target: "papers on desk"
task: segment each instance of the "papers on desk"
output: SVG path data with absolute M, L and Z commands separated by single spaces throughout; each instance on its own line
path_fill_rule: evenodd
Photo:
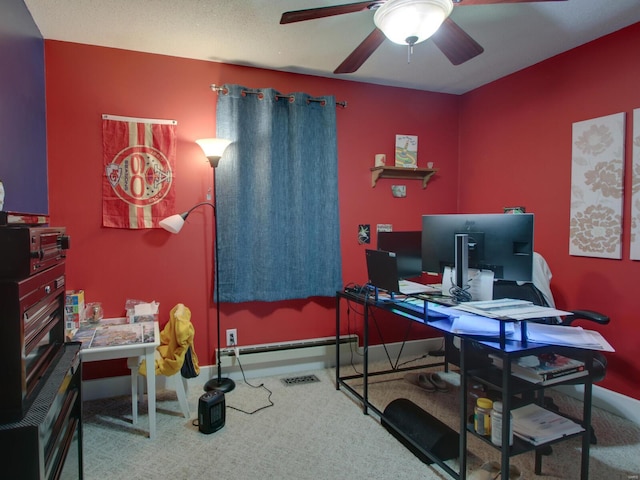
M 452 319 L 452 323 L 451 332 L 457 334 L 462 334 L 493 337 L 498 337 L 500 333 L 500 326 L 502 322 L 498 320 L 475 315 L 460 315 Z M 505 335 L 508 337 L 513 336 L 514 332 L 514 322 L 504 323 L 505 331 Z
M 468 302 L 454 306 L 447 306 L 425 301 L 417 298 L 409 297 L 400 301 L 412 306 L 421 311 L 426 302 L 429 317 L 448 318 L 451 323 L 450 331 L 455 334 L 494 337 L 499 337 L 501 323 L 504 324 L 506 338 L 521 341 L 521 322 L 500 320 L 505 312 L 509 312 L 513 308 L 521 308 L 520 304 L 529 304 L 519 300 L 505 299 L 498 301 L 476 302 Z M 566 346 L 596 350 L 614 352 L 613 348 L 599 332 L 572 326 L 552 325 L 533 322 L 527 322 L 527 341 L 535 343 Z M 544 312 L 543 317 L 563 315 L 571 313 L 551 308 L 533 306 L 536 312 Z M 538 314 L 530 317 L 525 314 L 524 318 L 538 318 Z M 496 308 L 488 308 L 481 304 L 488 304 Z M 480 303 L 483 308 L 472 308 Z M 515 317 L 509 314 L 510 320 Z
M 427 302 L 428 316 L 438 318 L 447 318 L 450 323 L 449 329 L 451 333 L 479 336 L 498 337 L 500 333 L 500 324 L 504 323 L 505 329 L 505 333 L 507 337 L 513 336 L 515 331 L 515 322 L 504 322 L 495 319 L 477 315 L 464 313 L 455 307 L 437 304 L 432 302 Z M 416 305 L 424 305 L 424 300 L 412 299 L 407 302 L 416 302 Z
M 571 315 L 571 312 L 559 310 L 554 308 L 544 307 L 538 306 L 528 301 L 507 298 L 503 299 L 484 301 L 476 301 L 462 303 L 454 308 L 464 311 L 493 318 L 505 318 L 517 320 L 521 320 L 541 318 Z
M 572 346 L 587 349 L 615 352 L 615 350 L 599 332 L 584 329 L 578 326 L 571 326 L 551 325 L 529 322 L 527 325 L 527 340 L 531 342 L 555 345 Z
M 154 322 L 146 322 L 134 324 L 110 322 L 108 319 L 99 324 L 89 325 L 81 325 L 72 340 L 82 342 L 82 348 L 93 348 L 136 344 L 151 343 L 155 342 L 154 326 Z
M 441 289 L 439 290 L 429 285 L 424 284 L 416 282 L 405 280 L 398 280 L 399 289 L 400 293 L 408 295 L 420 293 L 440 293 Z

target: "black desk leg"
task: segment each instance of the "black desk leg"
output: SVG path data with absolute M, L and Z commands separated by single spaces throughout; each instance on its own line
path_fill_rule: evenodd
M 364 308 L 363 343 L 364 352 L 363 353 L 363 413 L 368 415 L 368 407 L 369 403 L 368 398 L 368 365 L 369 331 L 369 324 L 368 320 L 369 307 L 365 302 Z
M 511 376 L 511 356 L 507 355 L 503 357 L 502 384 L 502 397 L 503 411 L 508 413 L 503 413 L 502 431 L 501 458 L 501 472 L 509 472 L 510 457 L 509 453 L 510 449 L 509 442 L 509 435 L 511 420 L 510 416 L 511 408 L 511 390 L 509 387 Z
M 460 417 L 459 440 L 459 464 L 460 468 L 459 475 L 459 480 L 466 480 L 466 465 L 467 415 L 467 400 L 468 390 L 466 370 L 466 340 L 461 338 L 460 345 Z
M 586 360 L 586 366 L 589 372 L 584 385 L 583 412 L 583 427 L 585 428 L 585 432 L 582 438 L 581 480 L 588 480 L 589 476 L 589 466 L 590 448 L 592 427 L 591 427 L 592 393 L 593 351 L 589 350 Z
M 335 367 L 336 371 L 335 375 L 336 385 L 336 390 L 340 390 L 340 314 L 341 296 L 338 294 L 336 294 L 336 363 Z

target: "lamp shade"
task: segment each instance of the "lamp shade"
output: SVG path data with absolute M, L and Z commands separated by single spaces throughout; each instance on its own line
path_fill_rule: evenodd
M 170 216 L 163 219 L 159 222 L 159 226 L 171 233 L 175 234 L 179 233 L 183 226 L 185 221 L 192 211 L 201 206 L 207 205 L 213 208 L 215 213 L 215 207 L 213 203 L 207 202 L 202 202 L 197 204 L 192 207 L 187 211 L 180 214 L 175 214 Z
M 159 222 L 160 227 L 171 233 L 175 234 L 179 233 L 185 222 L 183 214 L 177 214 L 170 216 L 163 219 Z
M 453 0 L 388 0 L 374 13 L 374 23 L 384 34 L 392 42 L 403 45 L 413 45 L 421 42 L 433 35 L 451 13 L 453 8 Z
M 210 162 L 212 167 L 217 167 L 219 159 L 221 158 L 226 148 L 231 144 L 231 140 L 224 139 L 218 138 L 206 138 L 196 140 L 196 142 L 201 148 Z

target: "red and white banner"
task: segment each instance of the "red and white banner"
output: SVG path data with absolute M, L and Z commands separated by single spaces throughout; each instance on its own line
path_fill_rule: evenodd
M 104 165 L 103 188 L 103 227 L 138 229 L 145 228 L 157 228 L 160 220 L 174 214 L 175 192 L 173 185 L 175 165 L 177 137 L 176 132 L 177 122 L 173 120 L 156 120 L 103 115 L 103 157 Z

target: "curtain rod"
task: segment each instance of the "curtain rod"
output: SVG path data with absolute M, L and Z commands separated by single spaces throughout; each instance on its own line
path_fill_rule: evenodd
M 228 91 L 225 87 L 216 85 L 217 84 L 211 84 L 211 90 L 217 93 L 223 92 L 224 93 L 228 93 Z M 243 90 L 242 92 L 246 94 L 260 94 L 261 92 L 249 90 Z M 276 95 L 276 99 L 288 99 L 291 97 L 288 95 Z M 346 101 L 342 102 L 336 102 L 336 105 L 345 108 L 347 107 L 347 102 Z M 310 98 L 309 97 L 309 101 L 315 102 L 319 102 L 321 103 L 326 101 L 322 99 Z

